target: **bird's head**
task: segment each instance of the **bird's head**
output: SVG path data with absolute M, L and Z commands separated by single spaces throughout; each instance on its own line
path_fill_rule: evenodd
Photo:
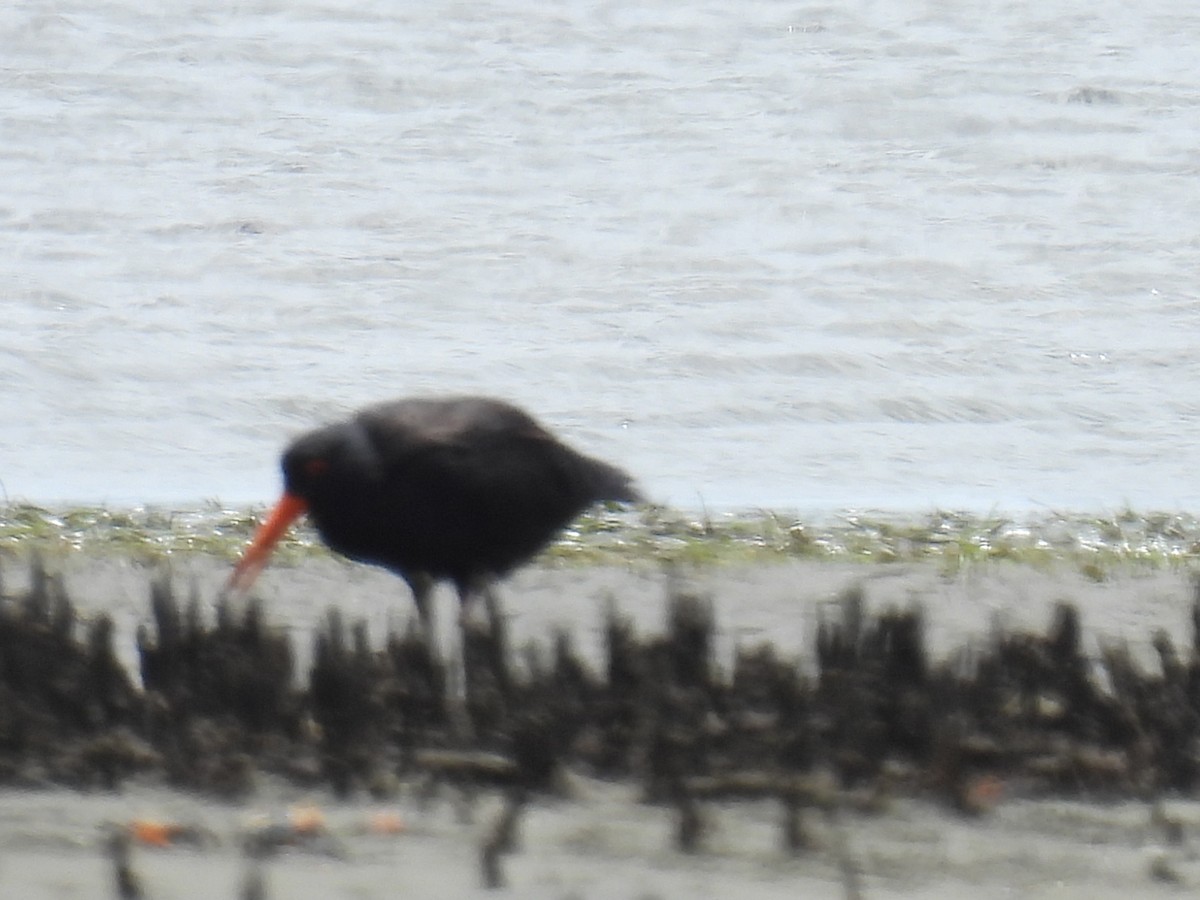
M 356 421 L 323 428 L 302 436 L 293 442 L 284 453 L 282 463 L 285 492 L 301 498 L 308 504 L 319 509 L 324 499 L 361 491 L 374 476 L 378 467 L 377 457 L 363 428 Z
M 352 422 L 327 427 L 300 437 L 285 451 L 282 461 L 284 492 L 265 522 L 258 529 L 251 543 L 236 566 L 226 586 L 227 590 L 245 592 L 250 588 L 267 562 L 274 547 L 296 519 L 313 508 L 320 510 L 330 499 L 363 491 L 378 469 L 378 462 L 365 432 L 357 423 Z

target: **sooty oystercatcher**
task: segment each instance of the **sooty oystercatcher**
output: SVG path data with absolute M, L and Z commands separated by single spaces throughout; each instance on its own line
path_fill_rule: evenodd
M 228 589 L 247 591 L 268 560 L 272 548 L 294 520 L 307 512 L 323 540 L 334 550 L 354 560 L 380 565 L 400 575 L 409 584 L 427 635 L 431 628 L 429 594 L 439 579 L 454 583 L 464 610 L 474 593 L 487 592 L 491 582 L 534 556 L 565 526 L 589 506 L 603 501 L 639 502 L 642 498 L 627 472 L 569 448 L 527 413 L 508 402 L 483 397 L 405 398 L 365 408 L 345 421 L 315 430 L 296 439 L 283 454 L 284 493 L 230 576 Z

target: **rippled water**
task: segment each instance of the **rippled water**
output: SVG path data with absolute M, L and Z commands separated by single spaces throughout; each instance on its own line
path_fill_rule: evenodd
M 277 488 L 276 456 L 285 437 L 368 401 L 416 391 L 485 391 L 519 400 L 580 445 L 635 470 L 653 497 L 685 507 L 849 508 L 1200 507 L 1200 481 L 1191 477 L 1198 444 L 1200 197 L 1200 12 L 1181 2 L 831 4 L 484 2 L 413 5 L 336 0 L 210 4 L 27 0 L 0 9 L 0 235 L 0 480 L 9 499 L 130 503 L 270 501 Z

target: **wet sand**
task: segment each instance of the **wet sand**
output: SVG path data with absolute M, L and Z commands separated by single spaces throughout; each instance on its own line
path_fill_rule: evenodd
M 778 804 L 766 801 L 706 802 L 701 809 L 707 826 L 697 854 L 678 851 L 674 810 L 640 802 L 640 786 L 569 772 L 563 797 L 533 799 L 519 823 L 519 849 L 501 861 L 509 895 L 547 898 L 846 897 L 839 861 L 853 860 L 865 897 L 1121 897 L 1178 894 L 1169 877 L 1200 885 L 1200 862 L 1186 840 L 1200 820 L 1200 804 L 1166 797 L 1168 811 L 1183 824 L 1184 844 L 1170 846 L 1139 798 L 1036 797 L 1009 783 L 995 808 L 981 817 L 965 818 L 931 795 L 897 796 L 876 812 L 844 811 L 837 825 L 812 812 L 804 821 L 812 846 L 797 855 L 783 851 Z M 235 839 L 255 814 L 281 816 L 293 804 L 316 804 L 348 855 L 343 860 L 299 847 L 265 862 L 267 897 L 377 898 L 404 896 L 448 898 L 496 895 L 482 887 L 479 847 L 500 810 L 501 798 L 486 791 L 466 805 L 451 788 L 425 803 L 410 784 L 388 801 L 337 801 L 325 790 L 305 790 L 264 777 L 250 800 L 230 804 L 134 781 L 114 794 L 4 790 L 0 804 L 0 898 L 107 898 L 116 896 L 99 838 L 102 823 L 147 815 L 202 825 L 220 840 L 210 849 L 134 847 L 133 864 L 150 898 L 238 897 L 246 868 Z M 888 566 L 796 563 L 751 568 L 698 570 L 677 576 L 715 605 L 719 657 L 728 658 L 734 646 L 769 641 L 784 654 L 810 661 L 819 611 L 848 586 L 861 582 L 870 609 L 921 602 L 926 612 L 928 642 L 936 655 L 985 638 L 994 621 L 1043 629 L 1061 599 L 1079 604 L 1089 654 L 1102 642 L 1124 641 L 1151 666 L 1150 637 L 1161 627 L 1182 647 L 1190 639 L 1191 583 L 1188 571 L 1129 568 L 1098 584 L 1068 569 L 1045 570 L 995 563 L 948 575 L 936 564 Z M 583 658 L 599 662 L 605 604 L 614 601 L 642 633 L 662 629 L 667 577 L 659 570 L 535 568 L 520 573 L 501 587 L 515 648 L 527 640 L 545 641 L 553 627 L 570 631 Z M 332 604 L 368 623 L 375 636 L 407 619 L 411 605 L 396 578 L 334 560 L 315 560 L 296 568 L 270 568 L 259 586 L 271 623 L 292 633 L 302 673 L 313 628 Z M 69 556 L 55 563 L 82 617 L 105 611 L 114 616 L 117 655 L 136 672 L 135 628 L 147 617 L 147 597 L 154 570 L 129 559 Z M 203 597 L 214 596 L 228 565 L 205 557 L 176 559 L 172 575 L 185 592 L 192 583 Z M 406 825 L 401 834 L 361 834 L 372 810 L 396 811 Z M 5 561 L 5 593 L 22 590 L 26 567 Z M 449 593 L 439 596 L 442 623 L 453 619 Z

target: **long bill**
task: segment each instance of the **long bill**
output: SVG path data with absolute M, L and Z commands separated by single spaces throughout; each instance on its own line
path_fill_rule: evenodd
M 293 522 L 307 510 L 307 503 L 303 498 L 285 491 L 265 522 L 260 526 L 251 543 L 237 564 L 226 585 L 225 591 L 247 592 L 266 565 L 275 545 Z

